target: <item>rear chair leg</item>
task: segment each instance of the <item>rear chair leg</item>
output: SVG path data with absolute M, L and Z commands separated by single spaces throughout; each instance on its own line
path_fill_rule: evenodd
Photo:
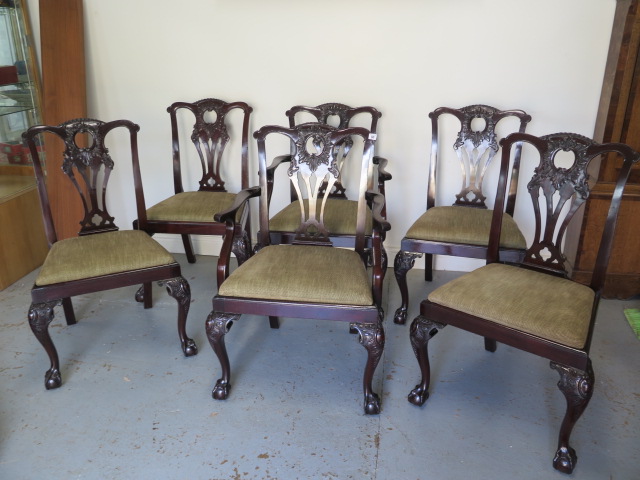
M 196 258 L 193 251 L 193 248 L 190 236 L 187 234 L 182 234 L 181 236 L 184 248 L 188 263 L 194 263 L 196 262 Z
M 428 341 L 447 325 L 432 321 L 420 315 L 415 318 L 410 327 L 410 341 L 421 371 L 421 382 L 412 390 L 408 396 L 408 401 L 413 404 L 419 406 L 423 405 L 430 395 L 428 391 L 430 380 L 430 367 L 428 355 Z
M 553 467 L 564 473 L 572 473 L 577 461 L 577 456 L 575 450 L 569 446 L 569 438 L 574 426 L 586 408 L 593 393 L 594 375 L 590 359 L 585 372 L 577 369 L 553 362 L 549 366 L 560 374 L 560 379 L 558 383 L 559 388 L 566 398 L 567 408 L 560 430 L 557 451 L 553 460 Z
M 60 387 L 62 382 L 61 378 L 58 354 L 49 334 L 48 329 L 49 325 L 54 317 L 54 308 L 61 300 L 48 302 L 35 304 L 32 303 L 29 309 L 28 316 L 29 323 L 32 331 L 45 350 L 49 357 L 50 361 L 50 368 L 45 374 L 45 386 L 48 390 Z

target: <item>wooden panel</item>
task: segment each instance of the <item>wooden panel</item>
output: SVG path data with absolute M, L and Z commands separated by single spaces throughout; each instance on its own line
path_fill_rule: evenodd
M 11 227 L 0 229 L 0 290 L 4 289 L 25 275 L 41 265 L 48 251 L 36 188 L 34 184 L 33 186 L 20 194 L 0 203 L 0 225 Z
M 606 142 L 623 142 L 640 151 L 640 17 L 637 0 L 619 0 L 614 22 L 611 46 L 607 69 L 596 130 L 596 138 L 602 131 L 602 137 L 597 139 Z M 640 225 L 637 220 L 640 216 L 640 165 L 632 169 L 622 201 L 603 296 L 608 297 L 627 298 L 640 294 L 640 252 L 637 248 L 637 238 L 640 231 Z M 583 283 L 590 281 L 601 233 L 614 186 L 622 162 L 611 156 L 602 161 L 597 176 L 598 180 L 587 202 L 578 244 L 573 278 Z
M 43 123 L 50 125 L 57 125 L 70 119 L 86 117 L 86 92 L 85 71 L 83 5 L 82 0 L 40 0 L 40 18 L 43 95 Z M 79 221 L 84 215 L 79 195 L 70 186 L 69 179 L 61 172 L 63 146 L 61 141 L 49 135 L 46 140 L 48 188 L 56 231 L 59 239 L 77 236 Z

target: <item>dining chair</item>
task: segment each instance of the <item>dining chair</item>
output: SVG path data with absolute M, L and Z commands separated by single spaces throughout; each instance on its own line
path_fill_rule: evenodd
M 368 129 L 357 127 L 341 129 L 315 122 L 292 127 L 266 126 L 254 133 L 258 147 L 260 185 L 240 193 L 233 207 L 216 215 L 217 220 L 225 223 L 230 233 L 235 227 L 238 209 L 250 198 L 259 196 L 259 216 L 260 226 L 258 244 L 261 248 L 241 266 L 229 274 L 230 237 L 226 237 L 218 263 L 219 292 L 213 297 L 213 309 L 206 322 L 206 330 L 209 341 L 220 362 L 223 375 L 217 381 L 212 393 L 214 399 L 227 399 L 230 390 L 231 372 L 224 339 L 233 323 L 239 321 L 241 314 L 264 315 L 275 321 L 279 317 L 308 318 L 349 322 L 350 333 L 358 333 L 360 342 L 368 352 L 363 381 L 365 414 L 377 414 L 380 410 L 380 397 L 373 391 L 372 379 L 384 347 L 382 291 L 381 235 L 391 227 L 381 214 L 384 198 L 379 192 L 367 191 L 375 137 Z M 295 231 L 295 236 L 289 244 L 275 244 L 270 237 L 266 140 L 283 136 L 291 143 L 288 174 L 299 200 L 299 224 Z M 360 162 L 355 240 L 349 248 L 337 248 L 325 219 L 325 209 L 330 192 L 340 177 L 339 151 L 350 137 L 362 139 L 360 153 L 351 152 Z M 372 267 L 368 273 L 365 234 L 365 220 L 369 210 L 372 221 L 371 237 Z
M 31 153 L 46 235 L 50 249 L 32 287 L 28 318 L 31 329 L 50 359 L 50 366 L 45 375 L 45 388 L 52 389 L 60 387 L 62 382 L 59 358 L 48 328 L 54 317 L 54 307 L 62 303 L 67 325 L 76 323 L 71 297 L 147 282 L 157 282 L 165 286 L 168 292 L 178 302 L 178 332 L 184 356 L 191 356 L 197 353 L 196 343 L 186 334 L 186 322 L 190 304 L 190 287 L 173 256 L 142 230 L 119 230 L 107 208 L 107 186 L 115 163 L 105 143 L 108 134 L 117 129 L 128 133 L 138 215 L 143 219 L 145 212 L 137 145 L 138 125 L 126 120 L 106 122 L 92 119 L 74 119 L 56 126 L 41 125 L 30 127 L 22 136 Z M 54 134 L 64 142 L 62 169 L 69 179 L 68 187 L 76 190 L 82 199 L 83 217 L 80 221 L 79 236 L 58 240 L 52 215 L 49 197 L 57 193 L 47 191 L 44 152 L 38 149 L 39 141 L 37 137 L 44 134 Z
M 173 160 L 173 186 L 174 194 L 150 207 L 146 212 L 146 222 L 142 225 L 139 218 L 134 221 L 134 228 L 139 228 L 151 235 L 158 233 L 180 234 L 188 262 L 192 264 L 196 261 L 190 235 L 206 235 L 221 236 L 226 234 L 225 225 L 215 221 L 213 215 L 230 207 L 234 201 L 236 193 L 229 191 L 228 183 L 233 173 L 239 176 L 242 190 L 248 187 L 248 140 L 249 124 L 252 108 L 244 102 L 226 102 L 212 97 L 193 102 L 176 102 L 167 108 L 170 117 Z M 249 205 L 238 213 L 239 220 L 233 233 L 233 251 L 239 264 L 243 263 L 251 254 Z M 181 124 L 179 115 L 183 112 L 188 112 L 193 116 L 194 122 L 189 135 L 194 148 L 190 150 L 181 146 Z M 136 295 L 138 301 L 151 302 L 149 285 L 145 285 Z M 197 184 L 188 185 L 186 180 L 190 171 L 197 171 L 200 177 Z M 235 141 L 237 154 L 230 155 L 230 147 Z M 234 112 L 241 112 L 238 116 L 230 115 Z
M 434 255 L 446 255 L 481 259 L 486 256 L 492 212 L 488 207 L 487 188 L 485 184 L 485 175 L 499 149 L 499 139 L 496 129 L 502 121 L 511 118 L 519 122 L 518 132 L 524 132 L 531 117 L 522 110 L 501 110 L 485 105 L 472 105 L 458 109 L 443 106 L 428 114 L 431 120 L 431 157 L 428 177 L 426 210 L 410 227 L 401 241 L 400 249 L 394 260 L 394 272 L 401 294 L 401 305 L 395 312 L 394 323 L 405 324 L 409 301 L 409 294 L 406 279 L 407 272 L 413 267 L 416 259 L 425 255 L 425 281 L 432 281 Z M 436 188 L 444 180 L 440 163 L 448 147 L 441 138 L 439 124 L 445 116 L 454 116 L 461 126 L 452 145 L 461 175 L 461 189 L 456 195 L 452 205 L 439 205 Z M 516 147 L 511 168 L 509 196 L 506 206 L 500 257 L 505 260 L 518 261 L 522 259 L 526 245 L 524 236 L 513 218 L 518 182 L 521 151 Z
M 486 266 L 465 274 L 432 291 L 420 305 L 420 313 L 410 326 L 410 340 L 420 367 L 422 377 L 407 399 L 415 405 L 422 405 L 429 397 L 430 367 L 427 349 L 429 340 L 448 324 L 550 360 L 550 366 L 559 373 L 558 387 L 565 397 L 567 407 L 560 429 L 553 467 L 563 473 L 572 473 L 577 460 L 576 452 L 569 444 L 569 438 L 574 426 L 589 403 L 595 384 L 592 362 L 589 354 L 594 332 L 594 326 L 608 261 L 612 248 L 617 216 L 624 188 L 632 165 L 640 162 L 640 154 L 626 145 L 618 143 L 599 144 L 578 134 L 562 133 L 538 137 L 524 133 L 513 133 L 502 140 L 501 174 L 492 219 Z M 600 238 L 596 265 L 589 285 L 577 283 L 568 276 L 568 262 L 562 250 L 568 224 L 589 197 L 588 167 L 590 163 L 609 152 L 616 154 L 619 159 L 612 159 L 620 168 L 617 182 L 611 187 L 612 196 L 605 227 Z M 508 264 L 500 261 L 499 240 L 505 224 L 502 209 L 505 203 L 506 175 L 510 152 L 522 142 L 532 146 L 532 153 L 539 155 L 539 163 L 526 187 L 533 202 L 533 215 L 535 219 L 535 234 L 521 264 Z
M 348 199 L 346 184 L 351 184 L 357 196 L 357 182 L 349 182 L 349 153 L 353 142 L 348 136 L 336 159 L 341 175 L 334 183 L 327 197 L 324 218 L 335 246 L 352 246 L 356 235 L 356 223 L 358 200 Z M 300 123 L 315 122 L 329 124 L 341 129 L 353 126 L 357 122 L 364 123 L 376 140 L 378 121 L 382 114 L 372 106 L 353 107 L 340 103 L 326 103 L 316 106 L 295 106 L 286 111 L 291 129 Z M 291 243 L 295 237 L 295 232 L 299 224 L 299 206 L 296 192 L 291 185 L 290 192 L 290 203 L 271 218 L 269 225 L 272 243 Z M 371 171 L 368 186 L 368 190 L 376 190 L 384 196 L 386 195 L 386 182 L 393 178 L 386 170 L 387 159 L 374 155 L 372 160 Z M 291 162 L 291 154 L 276 157 L 267 169 L 268 189 L 268 197 L 270 201 L 278 166 Z M 371 249 L 371 237 L 372 223 L 369 212 L 367 215 L 365 233 L 367 248 Z M 386 271 L 387 257 L 383 245 L 383 263 Z M 386 203 L 381 214 L 386 218 Z M 326 186 L 322 184 L 321 193 Z

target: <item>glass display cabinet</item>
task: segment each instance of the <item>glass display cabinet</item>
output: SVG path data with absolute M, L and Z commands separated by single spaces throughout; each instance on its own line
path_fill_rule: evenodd
M 25 0 L 0 0 L 0 282 L 0 291 L 41 264 L 47 251 L 37 194 L 30 156 L 21 139 L 22 132 L 32 125 L 41 123 L 40 111 L 40 90 Z

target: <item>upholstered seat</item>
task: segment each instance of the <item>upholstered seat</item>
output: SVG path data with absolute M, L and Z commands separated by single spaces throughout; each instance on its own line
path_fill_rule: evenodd
M 324 223 L 329 231 L 334 235 L 355 235 L 358 202 L 344 199 L 328 198 L 326 202 Z M 269 227 L 271 232 L 294 232 L 299 227 L 301 215 L 301 211 L 299 201 L 297 200 L 288 205 L 274 216 L 270 221 Z M 372 225 L 371 212 L 367 210 L 365 224 L 365 235 L 371 236 L 372 231 Z M 308 201 L 304 200 L 305 212 L 308 208 Z M 319 214 L 321 205 L 317 205 L 317 210 Z
M 147 211 L 147 221 L 201 222 L 213 222 L 213 214 L 226 210 L 231 207 L 236 197 L 236 193 L 223 192 L 194 191 L 190 192 L 182 192 L 170 197 L 151 207 Z M 238 221 L 240 221 L 243 209 L 238 211 Z
M 223 296 L 317 303 L 357 305 L 374 305 L 370 281 L 360 256 L 355 251 L 321 246 L 274 245 L 263 249 L 253 256 L 231 274 L 220 287 L 219 295 Z M 327 282 L 327 278 L 331 278 L 332 282 Z
M 175 262 L 173 256 L 163 247 L 152 239 L 146 233 L 139 230 L 117 231 L 100 234 L 64 239 L 53 244 L 35 281 L 36 286 L 42 286 L 152 267 L 171 264 Z
M 492 263 L 456 279 L 431 292 L 427 297 L 430 302 L 444 306 L 546 339 L 574 348 L 583 348 L 588 334 L 594 299 L 594 291 L 589 287 L 561 277 L 556 277 L 540 272 L 497 263 Z
M 493 211 L 486 209 L 451 206 L 443 206 L 439 207 L 432 207 L 419 217 L 409 229 L 406 234 L 407 238 L 429 241 L 478 245 L 487 246 L 489 241 L 489 235 Z M 526 249 L 526 243 L 524 236 L 511 216 L 505 213 L 503 219 L 500 247 L 505 248 Z

